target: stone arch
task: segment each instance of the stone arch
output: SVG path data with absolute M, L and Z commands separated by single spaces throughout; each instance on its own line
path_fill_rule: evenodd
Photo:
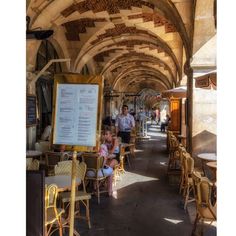
M 166 87 L 170 88 L 171 86 L 170 82 L 169 81 L 166 77 L 166 76 L 162 74 L 162 73 L 147 66 L 144 66 L 140 67 L 137 66 L 130 68 L 124 71 L 117 76 L 113 82 L 112 87 L 115 88 L 120 80 L 124 77 L 134 72 L 139 72 L 143 71 L 144 73 L 142 74 L 148 74 L 152 73 L 154 75 L 165 84 Z

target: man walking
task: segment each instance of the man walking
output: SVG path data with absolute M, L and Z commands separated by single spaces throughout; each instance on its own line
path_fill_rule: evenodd
M 128 112 L 128 107 L 127 105 L 123 105 L 122 108 L 122 113 L 117 115 L 115 123 L 116 129 L 116 133 L 118 137 L 121 137 L 122 142 L 125 143 L 129 143 L 130 141 L 130 135 L 132 128 L 136 127 L 135 126 L 135 124 L 134 117 L 130 114 Z

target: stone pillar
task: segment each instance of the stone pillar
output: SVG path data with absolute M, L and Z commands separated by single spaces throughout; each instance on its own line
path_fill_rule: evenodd
M 184 66 L 184 73 L 186 74 L 187 78 L 187 120 L 186 124 L 187 144 L 187 150 L 192 156 L 192 132 L 193 110 L 193 71 L 190 65 L 190 61 L 188 60 L 187 60 Z
M 34 150 L 36 148 L 34 147 L 36 140 L 36 127 L 35 125 L 33 126 L 27 127 L 26 132 L 26 149 Z M 34 68 L 28 65 L 27 67 L 27 71 L 26 76 L 27 76 L 26 80 L 26 84 L 27 88 L 26 87 L 27 94 L 36 95 L 35 83 L 29 83 L 33 80 L 32 79 L 37 75 L 31 71 Z

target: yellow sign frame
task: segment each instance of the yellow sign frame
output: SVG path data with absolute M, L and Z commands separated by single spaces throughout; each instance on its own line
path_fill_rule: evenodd
M 56 74 L 54 78 L 53 102 L 52 126 L 52 130 L 51 145 L 55 145 L 53 143 L 53 138 L 55 127 L 55 121 L 56 123 L 55 114 L 56 105 L 57 89 L 57 85 L 60 84 L 94 84 L 98 85 L 99 89 L 98 94 L 98 102 L 97 119 L 96 140 L 96 146 L 92 147 L 88 146 L 66 145 L 65 149 L 68 151 L 72 151 L 91 152 L 98 152 L 100 145 L 101 126 L 102 116 L 103 93 L 104 83 L 104 79 L 103 77 L 99 75 L 97 76 L 93 75 L 89 76 L 84 76 L 79 74 L 69 73 L 65 73 L 61 74 Z

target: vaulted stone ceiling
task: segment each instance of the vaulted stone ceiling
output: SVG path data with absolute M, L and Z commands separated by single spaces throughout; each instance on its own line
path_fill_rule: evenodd
M 32 0 L 28 3 L 27 14 L 31 19 L 30 29 L 39 27 L 46 29 L 54 29 L 53 40 L 61 47 L 61 57 L 66 56 L 71 58 L 71 66 L 70 71 L 75 72 L 80 72 L 86 63 L 92 73 L 101 74 L 107 79 L 106 84 L 117 90 L 126 91 L 140 91 L 143 87 L 155 89 L 157 91 L 168 89 L 178 85 L 183 76 L 183 67 L 186 59 L 190 58 L 191 54 L 191 46 L 193 30 L 193 24 L 194 0 L 148 0 L 44 0 Z

